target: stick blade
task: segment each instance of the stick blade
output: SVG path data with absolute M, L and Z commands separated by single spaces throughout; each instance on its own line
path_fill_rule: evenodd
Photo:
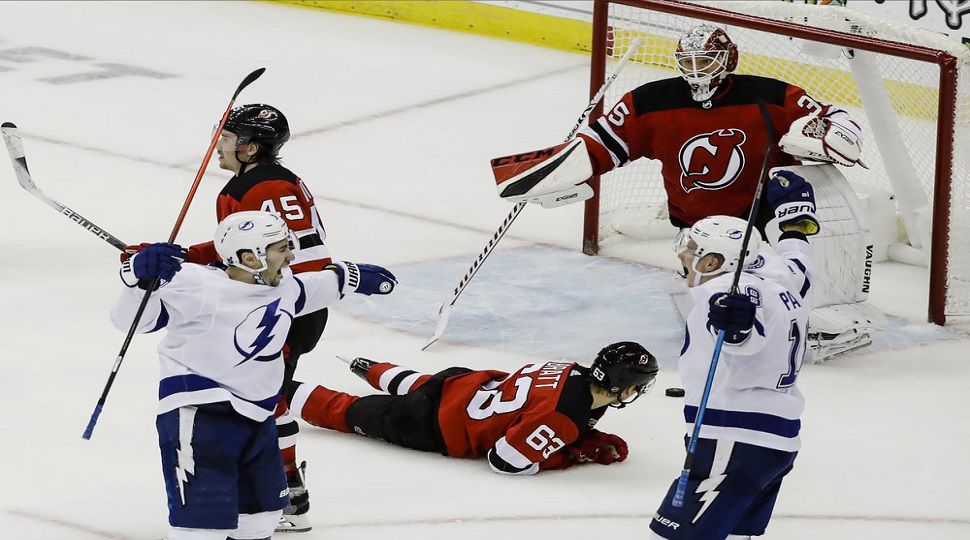
M 2 136 L 12 159 L 16 160 L 24 157 L 24 153 L 21 140 L 17 126 L 9 122 L 4 122 L 0 128 L 0 133 Z
M 258 68 L 246 76 L 242 82 L 240 83 L 235 92 L 232 99 L 234 101 L 242 91 L 244 89 L 250 84 L 260 77 L 266 70 L 266 68 Z
M 421 349 L 422 351 L 426 350 L 442 336 L 447 326 L 450 315 L 453 305 L 453 303 L 440 303 L 438 306 L 438 318 L 435 332 L 430 339 Z
M 30 192 L 34 192 L 37 188 L 29 172 L 21 139 L 18 128 L 13 124 L 9 122 L 5 122 L 0 128 L 0 133 L 6 146 L 12 162 L 18 182 L 22 188 Z

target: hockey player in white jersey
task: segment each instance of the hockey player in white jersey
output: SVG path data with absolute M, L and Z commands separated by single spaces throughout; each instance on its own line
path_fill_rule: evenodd
M 791 171 L 780 171 L 767 183 L 767 198 L 783 231 L 773 253 L 759 250 L 760 239 L 754 234 L 743 257 L 740 251 L 747 221 L 735 217 L 715 216 L 699 220 L 677 244 L 694 304 L 687 317 L 686 336 L 679 363 L 680 376 L 686 392 L 684 412 L 688 434 L 692 433 L 720 329 L 726 333 L 702 423 L 682 507 L 671 504 L 679 481 L 675 479 L 650 525 L 654 539 L 702 539 L 747 538 L 764 534 L 783 478 L 791 469 L 800 444 L 799 435 L 804 399 L 796 384 L 806 345 L 805 337 L 810 307 L 807 300 L 813 274 L 812 248 L 805 237 L 819 232 L 812 186 Z M 729 294 L 736 266 L 743 266 L 736 293 Z
M 227 268 L 183 263 L 186 251 L 174 244 L 153 244 L 123 263 L 120 274 L 126 288 L 110 314 L 117 328 L 128 329 L 145 291 L 159 277 L 162 286 L 152 293 L 137 330 L 150 333 L 165 327 L 167 334 L 159 343 L 160 375 L 157 424 L 171 528 L 167 540 L 270 539 L 288 501 L 286 477 L 278 448 L 273 412 L 277 405 L 284 369 L 282 350 L 293 318 L 326 307 L 348 293 L 389 294 L 397 283 L 392 273 L 379 266 L 337 262 L 318 272 L 306 272 L 294 277 L 288 266 L 294 259 L 294 237 L 281 217 L 267 212 L 249 211 L 232 214 L 219 224 L 213 241 Z

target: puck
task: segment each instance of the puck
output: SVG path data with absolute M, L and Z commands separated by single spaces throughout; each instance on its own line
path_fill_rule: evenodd
M 685 392 L 683 388 L 674 387 L 666 388 L 665 395 L 669 397 L 685 397 Z

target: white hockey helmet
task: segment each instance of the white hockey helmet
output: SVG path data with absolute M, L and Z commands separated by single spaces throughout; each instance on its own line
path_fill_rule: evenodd
M 693 99 L 700 102 L 710 99 L 727 75 L 736 69 L 739 57 L 738 48 L 723 29 L 707 24 L 702 24 L 693 27 L 680 37 L 674 56 L 678 67 L 683 77 L 690 87 Z
M 278 215 L 264 211 L 242 211 L 227 216 L 217 227 L 214 238 L 215 248 L 225 264 L 257 274 L 267 268 L 267 246 L 283 240 L 289 240 L 291 250 L 297 247 L 296 239 L 289 229 L 285 221 Z M 262 264 L 258 269 L 250 268 L 241 263 L 240 254 L 244 251 L 251 251 Z
M 679 253 L 689 248 L 690 240 L 696 245 L 691 253 L 694 257 L 694 271 L 700 276 L 713 275 L 734 271 L 739 263 L 744 234 L 748 221 L 736 217 L 726 216 L 710 216 L 697 221 L 687 232 L 679 237 L 676 248 Z M 747 265 L 755 261 L 758 256 L 761 242 L 760 233 L 753 231 L 741 264 Z M 711 253 L 719 254 L 725 260 L 718 269 L 710 272 L 701 272 L 696 266 L 699 259 Z

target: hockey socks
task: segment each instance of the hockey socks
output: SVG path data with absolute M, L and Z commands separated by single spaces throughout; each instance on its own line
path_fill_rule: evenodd
M 370 367 L 366 374 L 365 380 L 374 388 L 391 395 L 403 395 L 418 388 L 432 376 L 421 374 L 409 369 L 389 363 L 379 363 Z
M 312 425 L 323 428 L 349 433 L 345 417 L 347 409 L 360 398 L 356 396 L 331 390 L 322 386 L 315 386 L 294 381 L 288 384 L 284 392 L 284 397 L 290 405 L 290 409 L 301 418 Z

